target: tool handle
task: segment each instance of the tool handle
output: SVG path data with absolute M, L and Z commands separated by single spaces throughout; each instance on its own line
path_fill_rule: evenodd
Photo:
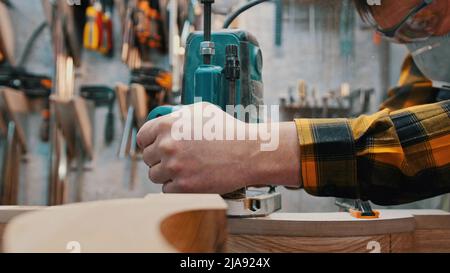
M 180 107 L 182 106 L 159 106 L 157 107 L 151 111 L 147 118 L 148 121 L 155 119 L 159 117 L 167 115 L 172 113 L 182 108 Z
M 107 114 L 105 128 L 104 136 L 105 138 L 105 142 L 107 145 L 111 144 L 114 139 L 115 131 L 115 117 L 114 112 L 112 107 L 110 107 Z

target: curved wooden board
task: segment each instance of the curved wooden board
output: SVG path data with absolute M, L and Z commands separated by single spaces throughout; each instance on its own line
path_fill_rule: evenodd
M 41 206 L 0 206 L 0 224 L 5 224 L 12 220 L 14 218 L 20 215 L 31 212 L 39 210 L 45 208 Z
M 16 63 L 15 56 L 15 38 L 13 29 L 10 16 L 7 8 L 4 3 L 0 2 L 0 49 L 5 56 L 4 56 L 13 67 Z
M 221 251 L 225 244 L 226 230 L 226 204 L 219 195 L 177 195 L 155 194 L 143 199 L 132 199 L 103 201 L 77 204 L 48 208 L 16 217 L 7 225 L 3 239 L 3 250 L 7 252 L 20 253 L 27 252 L 38 253 L 42 252 L 46 253 L 51 252 L 66 253 L 71 251 L 66 248 L 73 246 L 79 247 L 80 252 L 87 253 L 106 252 L 110 253 L 127 252 L 208 252 Z M 211 226 L 211 222 L 217 223 Z

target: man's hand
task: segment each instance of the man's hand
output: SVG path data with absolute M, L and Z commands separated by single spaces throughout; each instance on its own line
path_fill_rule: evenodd
M 299 148 L 295 123 L 279 123 L 279 146 L 273 151 L 265 151 L 261 149 L 262 141 L 257 131 L 261 125 L 244 123 L 227 114 L 217 107 L 208 103 L 200 103 L 185 107 L 181 110 L 148 122 L 142 127 L 137 136 L 138 144 L 143 150 L 143 160 L 150 167 L 149 178 L 155 183 L 163 184 L 163 191 L 167 193 L 215 193 L 222 194 L 229 193 L 246 186 L 261 185 L 282 185 L 294 187 L 298 187 L 300 179 Z M 236 139 L 238 132 L 259 136 L 253 140 L 248 137 L 240 140 Z M 216 139 L 207 133 L 211 131 L 211 124 L 222 125 L 214 128 Z M 205 119 L 205 113 L 210 117 Z

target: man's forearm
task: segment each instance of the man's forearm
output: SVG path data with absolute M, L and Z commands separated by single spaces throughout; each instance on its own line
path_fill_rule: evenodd
M 279 128 L 279 140 L 278 147 L 272 151 L 263 151 L 258 147 L 261 147 L 261 141 L 250 145 L 255 145 L 259 148 L 253 148 L 254 153 L 253 158 L 255 158 L 254 162 L 250 162 L 249 168 L 253 170 L 252 177 L 258 178 L 253 181 L 247 186 L 262 185 L 275 185 L 284 186 L 292 188 L 297 188 L 301 187 L 300 147 L 298 137 L 296 126 L 294 122 L 286 122 L 277 124 Z M 249 130 L 258 130 L 258 126 L 262 126 L 255 124 L 249 124 Z

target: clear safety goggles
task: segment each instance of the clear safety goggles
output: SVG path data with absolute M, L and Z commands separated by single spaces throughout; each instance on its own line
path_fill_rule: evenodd
M 447 10 L 448 2 L 447 0 L 423 0 L 420 4 L 412 8 L 406 16 L 397 24 L 391 28 L 385 29 L 380 28 L 370 11 L 367 18 L 369 22 L 377 31 L 381 35 L 388 40 L 398 43 L 409 43 L 423 41 L 434 35 L 442 22 L 443 18 L 442 14 L 446 14 Z M 437 4 L 440 5 L 438 9 L 434 8 Z

